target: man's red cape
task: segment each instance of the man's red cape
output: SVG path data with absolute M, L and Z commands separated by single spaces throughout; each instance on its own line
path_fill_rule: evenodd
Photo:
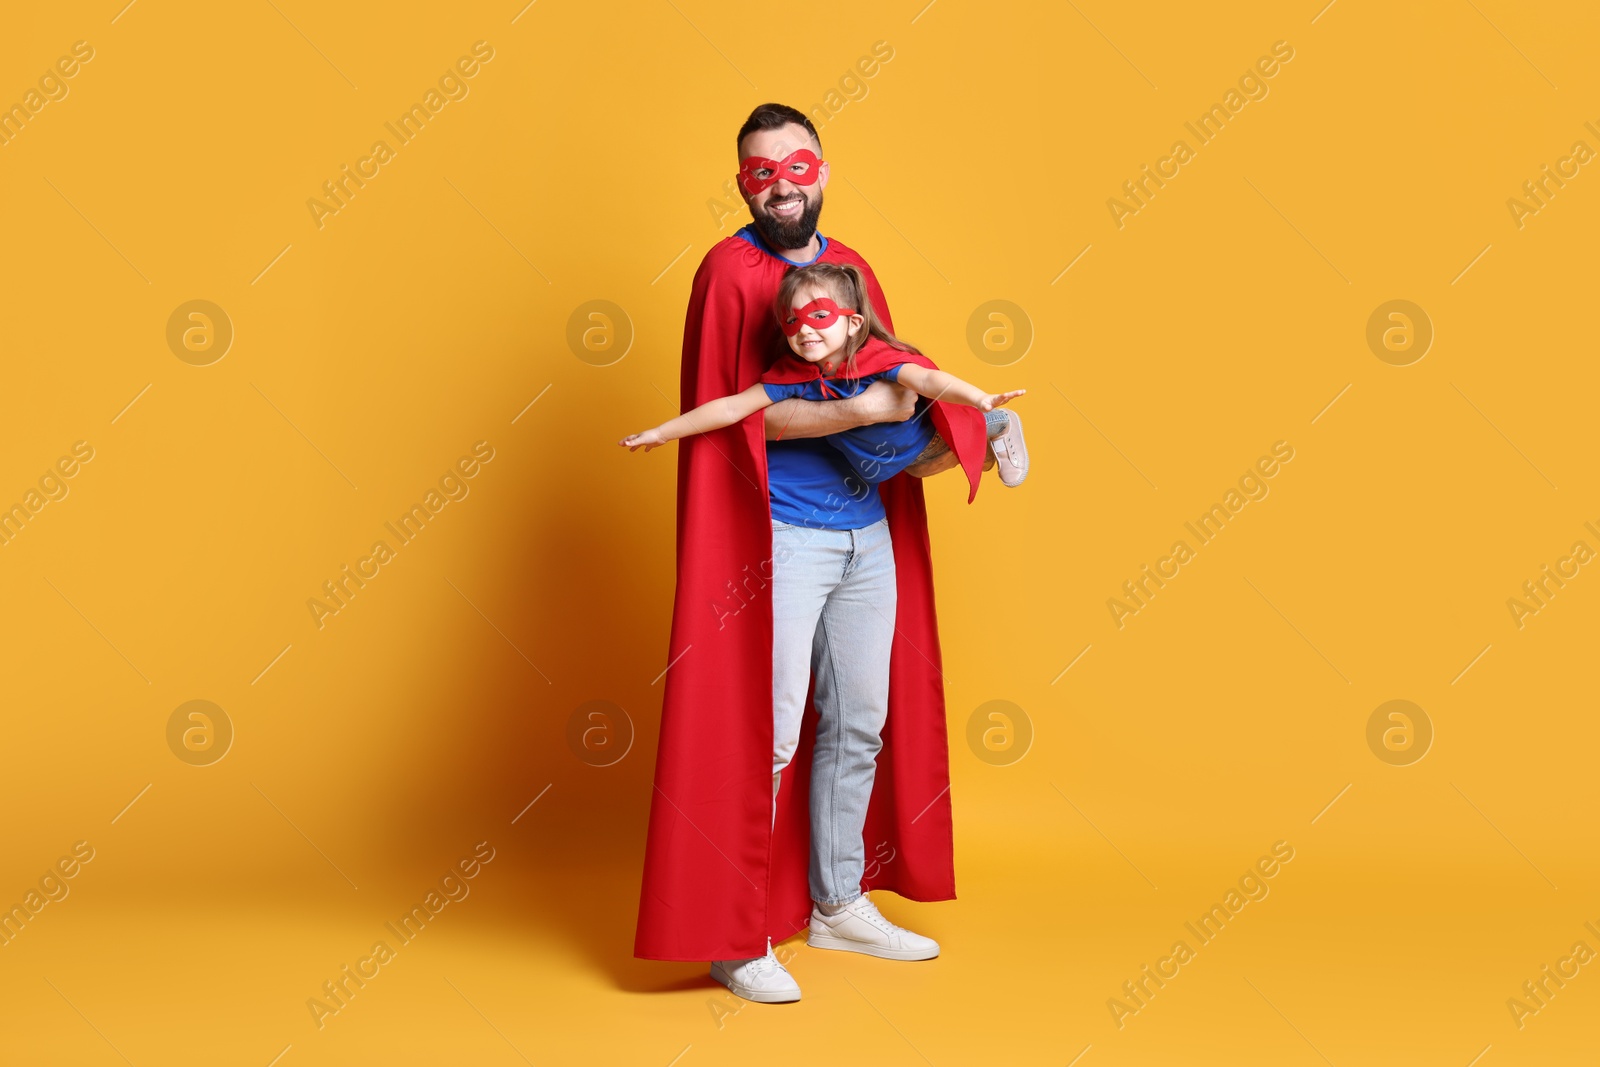
M 771 530 L 763 411 L 738 424 L 678 441 L 677 582 L 634 952 L 639 958 L 706 961 L 754 957 L 804 928 L 809 919 L 809 796 L 816 713 L 808 697 L 798 749 L 781 776 L 774 828 L 772 783 L 773 729 L 772 698 Z M 902 472 L 880 484 L 897 566 L 898 621 L 892 650 L 888 713 L 865 825 L 865 889 L 887 889 L 919 902 L 955 899 L 952 826 L 944 693 L 922 482 Z M 694 278 L 685 324 L 680 398 L 683 411 L 755 385 L 777 352 L 780 334 L 771 308 L 787 263 L 737 237 L 729 237 L 709 250 Z M 852 264 L 864 271 L 875 309 L 892 333 L 889 311 L 875 276 L 860 255 L 831 240 L 819 259 Z
M 977 492 L 987 448 L 986 424 L 979 411 L 969 406 L 946 401 L 933 401 L 928 411 L 935 429 L 956 455 L 969 481 L 969 504 Z M 895 365 L 909 362 L 930 369 L 938 369 L 931 359 L 921 354 L 897 349 L 874 336 L 867 340 L 844 368 L 850 373 L 828 377 L 829 381 L 859 378 L 883 372 Z M 819 366 L 795 357 L 786 349 L 762 375 L 760 382 L 774 384 L 801 384 L 819 379 L 822 375 Z

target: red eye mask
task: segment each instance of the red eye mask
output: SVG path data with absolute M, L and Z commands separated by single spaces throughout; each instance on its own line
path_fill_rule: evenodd
M 780 179 L 799 185 L 809 186 L 815 183 L 819 177 L 818 157 L 808 149 L 799 149 L 780 161 L 754 156 L 742 160 L 739 180 L 747 194 L 753 196 L 768 188 Z M 803 165 L 804 169 L 799 172 L 791 171 L 791 166 Z M 770 172 L 766 177 L 757 176 L 760 171 Z
M 831 298 L 819 298 L 794 311 L 794 317 L 792 321 L 781 322 L 781 328 L 786 337 L 792 337 L 798 334 L 804 325 L 819 331 L 830 327 L 842 316 L 850 316 L 857 313 L 852 309 L 841 309 Z M 809 317 L 816 311 L 826 311 L 826 316 L 814 318 Z

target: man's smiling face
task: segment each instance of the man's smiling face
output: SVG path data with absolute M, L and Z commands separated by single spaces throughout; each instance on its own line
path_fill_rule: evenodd
M 756 229 L 768 244 L 779 250 L 803 249 L 809 244 L 815 232 L 823 201 L 823 190 L 828 180 L 828 162 L 820 161 L 808 164 L 797 161 L 778 171 L 776 181 L 760 192 L 744 194 Z M 820 156 L 820 145 L 803 126 L 792 123 L 771 130 L 757 130 L 746 136 L 739 146 L 740 161 L 756 156 L 780 163 L 797 150 L 807 150 Z M 809 176 L 808 167 L 815 167 L 814 184 L 802 184 L 791 179 Z M 773 175 L 766 170 L 760 170 L 755 176 L 764 179 Z

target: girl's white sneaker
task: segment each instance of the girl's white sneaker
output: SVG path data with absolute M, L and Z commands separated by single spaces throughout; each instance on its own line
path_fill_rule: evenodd
M 1000 480 L 1006 487 L 1016 487 L 1026 478 L 1030 466 L 1022 428 L 1022 422 L 1016 412 L 1007 409 L 1008 424 L 1005 431 L 987 442 L 998 462 Z
M 922 960 L 939 956 L 940 948 L 935 940 L 904 929 L 886 920 L 865 893 L 832 916 L 826 915 L 814 904 L 807 940 L 808 945 L 820 948 L 853 951 L 893 960 Z
M 798 1001 L 801 997 L 801 989 L 774 954 L 768 937 L 766 955 L 749 959 L 712 962 L 710 969 L 711 977 L 728 987 L 734 994 L 746 1000 L 761 1003 L 780 1003 Z

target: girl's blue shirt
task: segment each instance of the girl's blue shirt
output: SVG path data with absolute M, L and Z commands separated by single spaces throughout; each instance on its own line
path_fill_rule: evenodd
M 903 422 L 872 423 L 819 438 L 840 453 L 858 477 L 870 485 L 876 485 L 909 466 L 924 449 L 936 433 L 927 414 L 929 405 L 927 398 L 919 398 L 913 416 Z M 848 398 L 857 395 L 879 378 L 896 382 L 902 363 L 883 371 L 853 379 L 828 379 L 831 394 L 823 393 L 821 378 L 800 383 L 762 384 L 768 395 L 774 402 L 792 398 L 816 401 Z

